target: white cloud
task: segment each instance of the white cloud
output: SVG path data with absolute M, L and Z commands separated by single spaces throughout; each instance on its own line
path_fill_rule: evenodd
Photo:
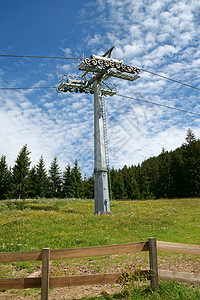
M 124 48 L 124 52 L 125 56 L 129 56 L 127 57 L 137 55 L 139 54 L 142 55 L 142 53 L 145 51 L 144 46 L 142 43 L 141 44 L 137 45 L 139 44 L 131 45 L 125 45 Z
M 95 34 L 93 38 L 89 38 L 88 45 L 89 47 L 93 47 L 101 43 L 102 41 L 102 36 L 98 34 Z
M 61 48 L 61 50 L 65 53 L 63 54 L 67 57 L 72 55 L 72 50 L 68 47 L 66 48 Z
M 72 65 L 69 63 L 65 64 L 64 64 L 57 66 L 57 70 L 58 69 L 60 73 L 66 74 L 70 72 L 71 72 L 72 68 Z

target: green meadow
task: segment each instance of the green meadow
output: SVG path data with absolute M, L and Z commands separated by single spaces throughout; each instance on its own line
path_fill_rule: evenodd
M 200 244 L 200 237 L 199 233 L 200 225 L 200 199 L 153 200 L 147 201 L 112 201 L 111 208 L 113 215 L 94 215 L 94 204 L 93 200 L 60 200 L 54 199 L 50 200 L 42 199 L 37 200 L 9 200 L 0 202 L 0 252 L 39 250 L 45 247 L 53 249 L 62 248 L 81 247 L 132 242 L 145 241 L 150 237 L 156 237 L 157 240 L 193 244 Z
M 35 200 L 10 200 L 0 201 L 0 252 L 30 251 L 39 250 L 47 247 L 51 249 L 82 247 L 117 244 L 133 242 L 147 241 L 149 237 L 156 237 L 158 240 L 172 242 L 192 244 L 200 244 L 200 199 L 176 199 L 170 200 L 166 199 L 158 200 L 136 201 L 112 201 L 111 204 L 112 215 L 94 215 L 94 200 L 70 199 L 37 199 Z M 82 259 L 78 259 L 68 262 L 63 262 L 57 261 L 52 263 L 52 274 L 55 276 L 64 276 L 70 274 L 95 273 L 115 270 L 116 269 L 122 271 L 130 266 L 130 260 L 132 260 L 134 266 L 138 268 L 148 266 L 148 257 L 147 253 L 141 253 L 137 255 L 108 258 L 108 262 L 103 258 L 99 258 L 94 260 Z M 0 265 L 0 278 L 18 277 L 22 277 L 33 272 L 42 262 L 26 263 L 5 264 Z M 177 261 L 180 257 L 170 254 L 163 253 L 159 255 L 163 261 L 167 255 L 172 258 L 173 262 Z M 200 259 L 195 257 L 188 258 L 194 261 Z M 182 255 L 182 258 L 188 259 L 186 255 Z M 80 270 L 80 265 L 83 266 L 84 270 Z

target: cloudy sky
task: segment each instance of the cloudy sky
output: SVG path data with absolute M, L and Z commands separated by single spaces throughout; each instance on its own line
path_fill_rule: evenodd
M 200 48 L 199 44 L 200 28 L 200 2 L 196 0 L 137 0 L 76 0 L 72 1 L 58 0 L 36 0 L 32 1 L 18 0 L 0 0 L 1 5 L 0 14 L 0 55 L 9 55 L 64 56 L 76 58 L 84 54 L 86 58 L 93 54 L 101 55 L 115 45 L 112 57 L 123 61 L 127 64 L 186 83 L 194 87 L 200 88 Z M 29 90 L 10 90 L 0 89 L 0 155 L 6 155 L 9 166 L 13 166 L 16 158 L 23 145 L 27 144 L 31 155 L 32 165 L 36 164 L 42 154 L 48 168 L 55 155 L 63 171 L 67 164 L 72 164 L 77 158 L 83 174 L 91 175 L 93 168 L 93 94 L 57 93 L 56 88 Z M 191 128 L 196 137 L 200 138 L 199 122 L 200 118 L 199 90 L 170 81 L 143 71 L 140 78 L 132 82 L 112 78 L 107 82 L 116 84 L 118 94 L 135 98 L 198 114 L 197 115 L 179 111 L 119 96 L 106 97 L 107 125 L 110 159 L 110 165 L 116 168 L 138 164 L 149 157 L 159 155 L 163 147 L 169 151 L 179 147 L 185 140 L 187 129 Z M 39 87 L 57 87 L 61 74 L 79 76 L 78 59 L 49 59 L 4 57 L 0 56 L 0 88 Z

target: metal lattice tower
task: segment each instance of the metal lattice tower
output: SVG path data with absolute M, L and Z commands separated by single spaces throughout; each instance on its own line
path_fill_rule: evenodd
M 103 82 L 110 78 L 114 77 L 126 80 L 133 81 L 139 78 L 140 69 L 130 66 L 124 64 L 122 60 L 111 59 L 111 53 L 115 47 L 113 47 L 102 56 L 91 55 L 91 59 L 83 58 L 78 69 L 85 72 L 80 77 L 62 76 L 60 83 L 57 89 L 58 92 L 81 92 L 94 94 L 94 165 L 95 187 L 95 214 L 110 214 L 109 188 L 108 179 L 109 162 L 107 133 L 106 122 L 106 117 L 104 96 L 112 96 L 116 94 L 116 86 Z M 93 77 L 90 79 L 87 78 L 88 73 L 92 73 Z

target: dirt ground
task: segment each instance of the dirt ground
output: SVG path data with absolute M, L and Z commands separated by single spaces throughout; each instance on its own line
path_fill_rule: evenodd
M 127 259 L 123 258 L 124 262 L 116 255 L 114 255 L 104 268 L 101 268 L 100 272 L 96 272 L 98 269 L 95 261 L 90 262 L 90 264 L 85 260 L 76 262 L 68 267 L 65 262 L 60 262 L 59 266 L 51 264 L 50 269 L 50 275 L 53 276 L 82 275 L 92 274 L 97 273 L 116 273 L 124 271 L 124 263 L 127 270 L 125 271 L 132 271 L 139 266 L 140 269 L 149 269 L 148 259 L 141 256 L 133 257 L 128 255 Z M 75 287 L 50 289 L 49 294 L 49 300 L 57 300 L 61 299 L 74 300 L 79 300 L 83 297 L 96 297 L 110 294 L 110 295 L 121 292 L 123 288 L 120 284 L 108 284 L 106 285 L 99 285 Z M 184 272 L 195 273 L 200 273 L 200 258 L 198 257 L 182 255 L 161 256 L 158 259 L 158 268 L 162 270 L 167 270 Z M 8 300 L 23 299 L 32 300 L 41 299 L 40 289 L 29 289 L 25 290 L 16 290 L 0 291 L 0 300 Z M 41 277 L 41 266 L 36 270 L 26 277 Z M 58 274 L 58 268 L 61 268 L 66 271 Z M 101 265 L 103 265 L 102 261 L 98 261 Z

